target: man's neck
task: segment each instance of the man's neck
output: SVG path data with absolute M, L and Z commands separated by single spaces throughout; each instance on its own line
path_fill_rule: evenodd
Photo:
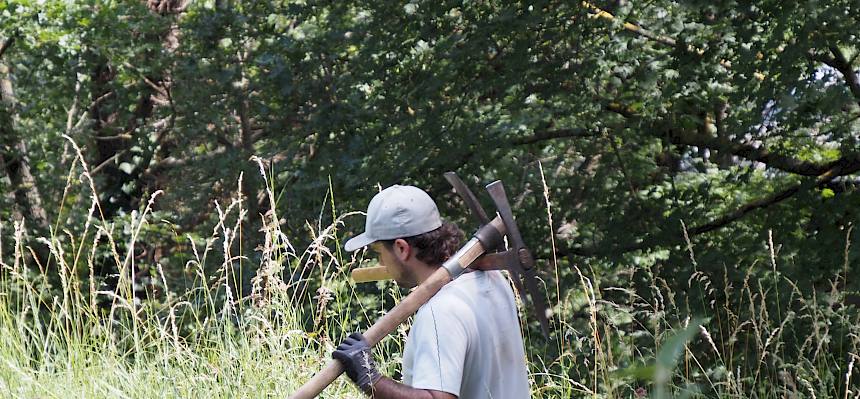
M 416 272 L 416 276 L 419 286 L 442 265 L 429 265 L 423 262 L 419 262 L 415 268 Z

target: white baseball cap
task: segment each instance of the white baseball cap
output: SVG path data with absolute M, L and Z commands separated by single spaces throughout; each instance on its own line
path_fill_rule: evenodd
M 429 232 L 438 228 L 442 225 L 442 221 L 437 206 L 431 197 L 425 191 L 413 186 L 394 185 L 383 190 L 374 196 L 368 206 L 365 231 L 347 241 L 345 245 L 345 250 L 351 252 L 378 241 L 409 237 Z

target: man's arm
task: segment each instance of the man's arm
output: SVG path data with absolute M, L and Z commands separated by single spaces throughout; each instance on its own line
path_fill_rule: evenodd
M 397 382 L 387 377 L 382 376 L 372 386 L 371 397 L 375 399 L 457 399 L 457 396 L 451 394 L 446 392 L 431 390 L 416 389 Z
M 456 399 L 456 396 L 446 392 L 431 390 L 416 389 L 394 381 L 381 375 L 377 370 L 370 352 L 370 348 L 365 339 L 360 333 L 352 333 L 331 355 L 342 362 L 349 378 L 364 392 L 376 399 Z

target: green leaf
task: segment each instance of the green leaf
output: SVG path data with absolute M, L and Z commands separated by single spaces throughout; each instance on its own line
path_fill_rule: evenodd
M 132 164 L 127 162 L 122 162 L 118 167 L 118 169 L 130 175 L 135 168 L 136 167 Z
M 678 360 L 683 352 L 688 341 L 689 341 L 698 334 L 701 326 L 705 320 L 700 318 L 697 318 L 690 321 L 687 327 L 664 341 L 657 355 L 657 366 L 668 370 L 672 370 L 676 367 Z
M 669 379 L 676 368 L 680 357 L 684 350 L 687 343 L 695 337 L 699 332 L 701 327 L 708 319 L 695 318 L 689 322 L 687 327 L 671 336 L 661 344 L 654 363 L 647 365 L 633 366 L 617 371 L 615 374 L 620 377 L 632 377 L 640 380 L 651 381 L 658 384 L 663 384 Z
M 615 375 L 622 378 L 627 377 L 632 377 L 638 380 L 649 381 L 654 380 L 655 375 L 657 369 L 655 365 L 642 365 L 638 366 L 633 366 L 615 371 Z

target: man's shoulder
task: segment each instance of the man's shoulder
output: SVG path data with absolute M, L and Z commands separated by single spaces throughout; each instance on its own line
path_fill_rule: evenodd
M 486 290 L 510 289 L 499 284 L 506 284 L 505 278 L 499 270 L 486 271 L 476 271 L 462 275 L 446 285 L 424 305 L 419 310 L 415 317 L 431 317 L 429 313 L 433 313 L 435 319 L 460 318 L 474 311 L 476 306 L 483 307 L 483 299 L 488 299 Z
M 454 290 L 443 287 L 443 289 L 441 290 L 423 305 L 419 309 L 415 317 L 421 317 L 426 314 L 433 313 L 438 313 L 442 315 L 449 315 L 453 313 L 458 313 L 454 311 L 468 306 L 461 293 Z

